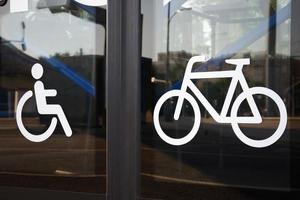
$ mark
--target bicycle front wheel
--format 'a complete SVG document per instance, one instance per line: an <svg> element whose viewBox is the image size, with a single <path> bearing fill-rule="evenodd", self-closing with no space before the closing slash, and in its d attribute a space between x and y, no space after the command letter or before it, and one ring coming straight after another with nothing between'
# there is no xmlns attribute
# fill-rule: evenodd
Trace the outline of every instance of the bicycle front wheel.
<svg viewBox="0 0 300 200"><path fill-rule="evenodd" d="M199 107L195 99L189 94L185 92L183 92L179 90L173 90L164 94L158 101L155 107L153 115L153 119L155 128L158 134L162 140L171 145L178 146L183 145L189 142L194 138L198 131L200 126L201 116ZM162 130L160 121L159 120L160 115L160 111L164 103L171 99L175 97L180 97L178 96L183 96L185 100L187 100L192 106L194 112L195 118L193 126L190 132L185 136L181 138L173 138L169 136Z"/></svg>
<svg viewBox="0 0 300 200"><path fill-rule="evenodd" d="M233 122L232 121L232 126L233 130L238 138L244 143L249 146L257 148L263 148L269 146L273 144L280 139L285 130L287 123L287 113L285 105L283 101L278 94L271 90L267 88L261 87L254 87L256 88L251 88L246 92L241 93L233 104L231 112L231 116L233 119L237 119L237 114L242 102L246 99L248 95L264 95L274 101L279 111L279 121L278 126L275 132L269 137L265 139L259 140L252 139L246 136L241 130L238 123L238 119Z"/></svg>

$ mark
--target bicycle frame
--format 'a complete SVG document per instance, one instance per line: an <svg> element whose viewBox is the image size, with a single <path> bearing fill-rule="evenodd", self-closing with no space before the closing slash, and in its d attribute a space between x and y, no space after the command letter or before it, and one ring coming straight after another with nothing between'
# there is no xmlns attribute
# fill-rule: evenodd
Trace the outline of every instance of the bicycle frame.
<svg viewBox="0 0 300 200"><path fill-rule="evenodd" d="M247 93L249 91L249 87L247 82L242 71L243 67L250 64L250 59L234 59L226 60L226 63L237 65L235 70L220 71L200 72L192 72L192 68L194 63L201 62L205 62L204 56L196 56L191 58L187 66L184 77L181 89L182 92L187 92L188 88L193 92L209 113L216 122L221 123L232 123L234 122L252 124L257 124L262 122L262 118L252 95ZM197 79L211 79L214 78L232 78L222 109L220 114L218 113L192 81L192 80ZM244 94L245 91L247 95L247 100L253 116L241 116L233 118L234 117L227 116L229 111L230 105L232 101L234 94L236 88L238 83L240 83ZM183 104L184 98L182 94L178 99L175 111L174 118L176 120L178 120L180 115Z"/></svg>

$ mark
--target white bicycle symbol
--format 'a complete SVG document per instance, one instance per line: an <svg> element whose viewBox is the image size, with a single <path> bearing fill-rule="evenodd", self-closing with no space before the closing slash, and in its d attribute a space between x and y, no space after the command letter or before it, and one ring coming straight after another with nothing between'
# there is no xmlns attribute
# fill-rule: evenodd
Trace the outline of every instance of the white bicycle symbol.
<svg viewBox="0 0 300 200"><path fill-rule="evenodd" d="M188 87L192 91L215 121L219 123L230 123L235 134L244 143L252 147L261 148L269 146L275 143L282 135L285 130L287 122L287 111L284 103L278 94L268 88L262 87L257 87L249 88L248 84L245 78L242 70L245 65L250 65L250 59L232 59L226 60L226 63L236 65L236 70L201 72L192 72L193 64L199 62L205 62L205 58L202 56L195 56L190 59L187 66L182 85L180 90L172 90L164 94L158 101L155 107L153 115L154 125L158 134L166 143L178 146L183 145L191 141L197 133L200 127L201 116L199 107L194 97L187 92ZM174 119L178 120L180 116L184 100L185 99L191 104L194 111L195 118L193 128L185 137L179 138L174 138L170 137L162 130L159 119L159 115L163 104L169 99L174 97L178 97L176 108L175 107ZM280 118L278 126L275 132L268 138L260 140L255 140L248 137L243 133L239 127L239 124L258 124L262 123L262 117L255 102L253 95L258 95L256 94L265 95L273 100L276 104L279 110ZM223 107L220 114L219 114L198 89L191 80L196 79L209 79L212 78L232 78L227 95L226 96ZM246 98L253 115L254 116L237 116L238 110L241 104ZM243 92L237 97L232 106L230 116L227 116L234 95L235 89L238 83L241 85Z"/></svg>

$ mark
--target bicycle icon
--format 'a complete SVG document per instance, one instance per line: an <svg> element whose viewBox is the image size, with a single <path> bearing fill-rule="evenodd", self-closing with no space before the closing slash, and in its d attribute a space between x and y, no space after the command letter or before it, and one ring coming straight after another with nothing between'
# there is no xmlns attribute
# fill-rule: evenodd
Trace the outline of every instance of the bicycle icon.
<svg viewBox="0 0 300 200"><path fill-rule="evenodd" d="M57 118L59 119L65 133L67 137L72 137L72 131L67 119L61 106L59 105L51 105L47 104L46 97L54 97L57 95L57 91L53 89L45 89L43 82L38 80L43 76L43 68L40 64L36 64L32 67L31 71L33 78L37 80L34 85L34 96L36 100L38 113L41 115L56 115L57 117L53 117L50 124L48 129L43 133L38 135L28 132L23 123L22 118L22 112L24 105L29 99L33 97L33 91L27 91L21 98L18 104L16 111L16 119L18 127L23 136L27 139L33 142L42 142L48 139L53 133L56 128L57 124Z"/></svg>
<svg viewBox="0 0 300 200"><path fill-rule="evenodd" d="M281 137L285 130L287 123L287 111L284 103L280 96L272 90L264 87L256 87L250 88L242 71L244 66L250 64L250 59L230 59L226 60L226 63L236 65L236 70L200 72L192 72L193 64L199 62L205 62L205 58L202 56L195 56L190 59L187 66L183 80L183 82L180 90L172 90L164 94L158 101L155 107L153 115L154 125L158 134L166 143L177 146L183 145L191 141L196 135L200 127L201 118L200 109L194 97L187 92L188 87L192 91L215 121L219 123L228 123L232 125L232 128L237 137L244 143L249 146L257 148L261 148L269 146L273 144ZM159 118L160 111L164 103L169 99L174 97L178 97L174 115L174 120L178 120L180 116L183 105L184 99L188 101L192 106L195 117L194 124L191 131L185 136L181 138L174 138L170 137L162 130ZM273 100L276 104L279 110L280 118L278 127L274 133L269 137L265 139L259 140L252 139L246 136L240 129L239 124L258 124L262 123L262 117L256 104L253 95L259 95L265 95ZM211 79L213 78L232 78L220 115L191 80L195 79ZM239 116L237 115L240 105L246 99L253 115L254 116ZM236 99L232 105L230 116L227 116L238 82L240 84L243 91Z"/></svg>

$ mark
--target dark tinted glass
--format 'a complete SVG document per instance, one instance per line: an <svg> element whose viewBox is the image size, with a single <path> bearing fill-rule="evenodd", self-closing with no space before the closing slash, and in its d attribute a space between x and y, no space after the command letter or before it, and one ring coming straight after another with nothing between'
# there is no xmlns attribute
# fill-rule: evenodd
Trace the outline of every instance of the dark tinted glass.
<svg viewBox="0 0 300 200"><path fill-rule="evenodd" d="M299 46L295 41L299 40L299 22L298 9L300 5L294 1L282 0L273 1L217 0L142 0L141 12L143 16L142 31L142 122L141 126L142 150L141 160L142 196L157 199L248 199L283 198L285 192L299 185L299 180L294 176L297 163L297 145L299 129L299 73L297 69ZM176 107L179 114L176 119Z"/></svg>
<svg viewBox="0 0 300 200"><path fill-rule="evenodd" d="M52 1L30 0L28 12L9 13L9 5L0 9L0 113L0 186L11 186L94 193L106 193L106 161L105 94L106 7L89 7L79 4L74 1ZM44 74L40 80L46 89L54 89L58 91L55 97L50 90L47 99L47 106L61 106L73 132L72 137L67 137L66 131L59 121L63 120L60 114L59 118L55 113L48 114L49 110L42 110L36 105L42 103L36 101L36 94L34 86L36 82L31 73L32 66L37 63L41 64L44 70ZM55 130L47 140L40 142L33 142L21 134L16 121L18 106L23 98L25 103L20 112L22 114L21 121L26 129L33 137L43 135L51 124L53 119L59 119ZM24 98L32 90L35 96Z"/></svg>

